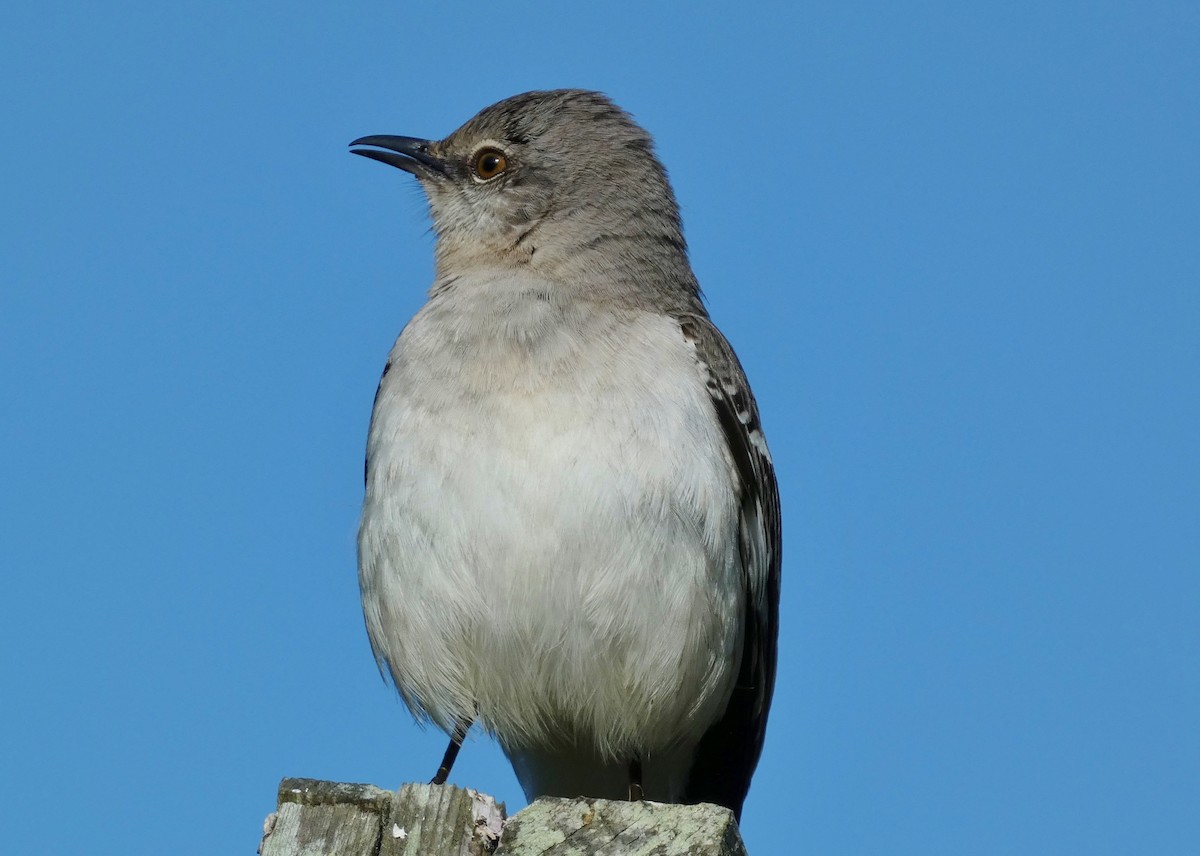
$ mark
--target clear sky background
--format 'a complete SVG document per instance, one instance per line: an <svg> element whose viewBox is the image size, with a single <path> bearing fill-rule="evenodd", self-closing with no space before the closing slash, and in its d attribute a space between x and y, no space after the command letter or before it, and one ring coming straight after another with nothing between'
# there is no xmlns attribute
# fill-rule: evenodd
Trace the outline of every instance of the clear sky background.
<svg viewBox="0 0 1200 856"><path fill-rule="evenodd" d="M1186 853L1200 840L1200 12L1196 3L561 3L7 2L0 11L0 666L0 821L5 853L252 854L283 775L395 785L432 775L445 738L417 728L375 671L359 610L354 549L368 411L386 352L430 283L432 242L416 183L399 171L346 154L350 139L375 132L441 137L493 100L533 88L604 89L654 133L682 204L695 270L753 382L780 475L786 530L780 672L768 743L743 819L751 854ZM523 805L513 774L486 738L465 748L453 779Z"/></svg>

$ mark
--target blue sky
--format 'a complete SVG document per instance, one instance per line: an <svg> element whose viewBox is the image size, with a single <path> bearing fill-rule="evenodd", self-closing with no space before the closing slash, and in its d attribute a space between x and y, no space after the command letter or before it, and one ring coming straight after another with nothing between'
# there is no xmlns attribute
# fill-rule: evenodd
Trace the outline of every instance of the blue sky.
<svg viewBox="0 0 1200 856"><path fill-rule="evenodd" d="M1200 837L1200 249L1200 8L1190 3L503 4L33 3L16 0L0 10L0 159L5 227L0 233L0 650L0 795L8 853L252 853L280 777L297 775L391 786L433 774L444 738L418 729L376 673L361 620L353 555L365 435L374 387L389 346L429 285L432 243L418 191L406 175L346 154L350 139L379 132L441 137L488 103L527 89L577 86L606 90L654 134L681 201L696 273L754 383L780 476L785 516L785 569L779 683L767 747L743 820L751 853L1182 853ZM499 751L479 738L464 749L453 779L521 806L520 792Z"/></svg>

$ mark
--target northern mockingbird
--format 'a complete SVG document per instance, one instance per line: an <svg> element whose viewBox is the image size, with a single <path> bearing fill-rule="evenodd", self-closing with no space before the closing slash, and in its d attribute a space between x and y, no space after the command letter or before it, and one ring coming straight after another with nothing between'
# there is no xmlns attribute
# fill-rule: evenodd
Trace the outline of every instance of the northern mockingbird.
<svg viewBox="0 0 1200 856"><path fill-rule="evenodd" d="M781 541L777 485L753 396L731 347L709 318L688 261L677 203L648 134L605 96L589 91L563 90L521 94L488 107L442 141L387 135L358 138L352 151L415 175L428 197L436 239L436 273L427 301L395 341L377 391L367 443L365 499L358 539L360 585L366 624L377 661L414 714L448 731L452 741L434 781L444 781L466 731L476 721L499 739L529 800L548 795L722 803L739 815L763 742L775 673Z"/></svg>

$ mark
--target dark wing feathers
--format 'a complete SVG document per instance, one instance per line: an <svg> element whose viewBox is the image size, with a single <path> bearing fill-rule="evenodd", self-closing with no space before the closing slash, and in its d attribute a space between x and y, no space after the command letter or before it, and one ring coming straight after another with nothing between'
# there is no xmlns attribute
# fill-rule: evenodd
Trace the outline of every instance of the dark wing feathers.
<svg viewBox="0 0 1200 856"><path fill-rule="evenodd" d="M694 345L697 357L706 373L706 382L739 477L740 501L740 548L746 591L745 633L739 677L724 716L707 731L698 745L685 796L687 802L711 802L729 807L738 818L762 749L775 678L781 562L781 523L779 498L774 469L760 425L757 407L741 365L727 341L706 316L689 314L679 319L684 337Z"/></svg>

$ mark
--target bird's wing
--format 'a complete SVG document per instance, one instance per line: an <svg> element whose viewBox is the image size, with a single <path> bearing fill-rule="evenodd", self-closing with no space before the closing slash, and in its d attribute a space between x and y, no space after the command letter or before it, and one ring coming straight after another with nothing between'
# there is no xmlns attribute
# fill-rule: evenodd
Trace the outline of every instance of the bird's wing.
<svg viewBox="0 0 1200 856"><path fill-rule="evenodd" d="M687 802L710 802L724 805L739 815L762 749L775 678L781 563L781 522L779 496L773 464L760 426L758 409L743 370L729 343L705 315L690 314L679 317L682 333L694 348L735 466L740 494L739 544L746 598L744 642L738 680L723 718L710 727L698 746L686 793Z"/></svg>

